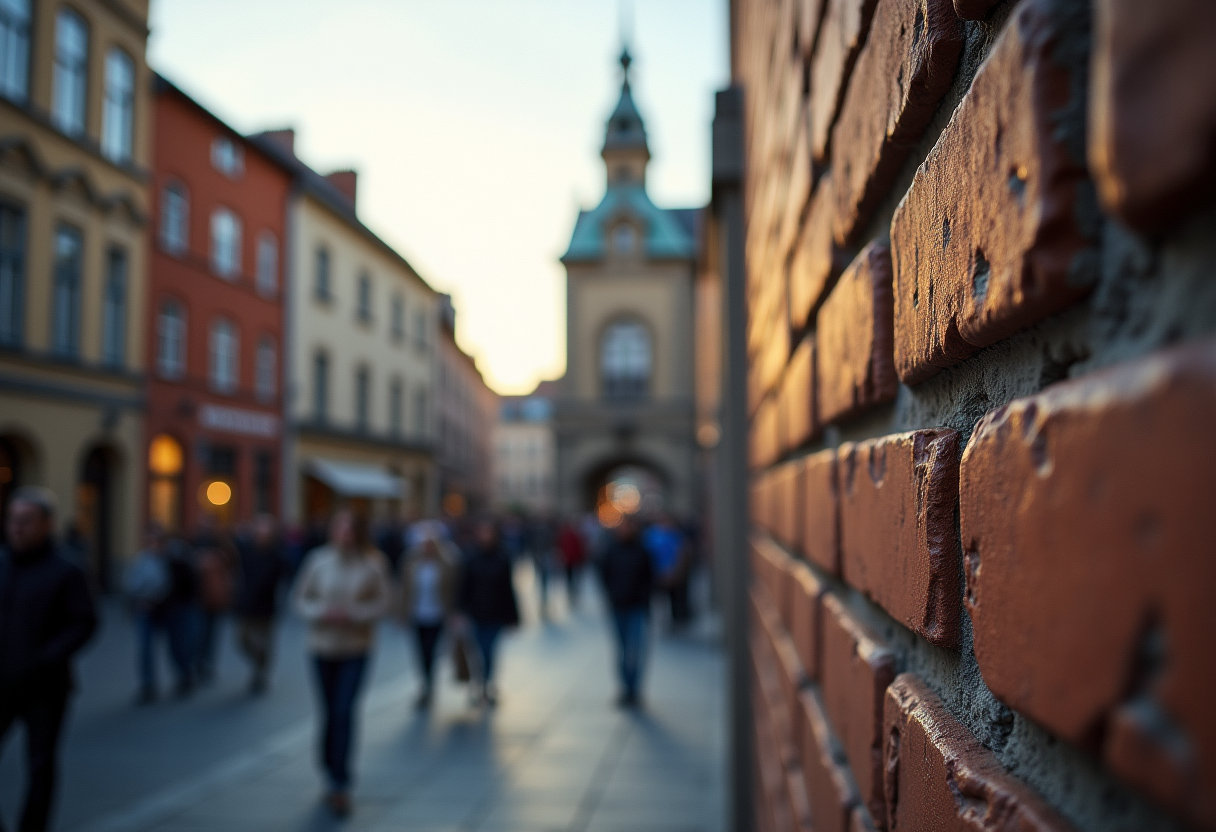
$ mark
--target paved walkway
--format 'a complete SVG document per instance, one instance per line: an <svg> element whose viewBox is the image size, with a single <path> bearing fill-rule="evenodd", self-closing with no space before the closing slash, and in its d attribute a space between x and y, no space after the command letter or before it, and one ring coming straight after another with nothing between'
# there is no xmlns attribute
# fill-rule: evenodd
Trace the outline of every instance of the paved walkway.
<svg viewBox="0 0 1216 832"><path fill-rule="evenodd" d="M446 679L431 715L417 714L410 705L417 682L399 633L384 632L374 683L363 705L354 816L340 824L319 808L320 782L314 762L314 731L302 662L287 652L298 649L299 625L289 624L275 692L267 702L243 700L231 690L182 705L162 704L150 711L112 702L82 702L78 719L83 736L70 743L60 827L68 832L302 832L316 830L447 832L580 830L586 832L722 832L724 771L722 662L707 628L686 636L660 635L653 642L645 712L631 715L612 708L611 646L598 606L567 616L561 603L552 624L536 623L526 572L520 580L530 623L504 642L501 669L502 704L491 712L469 707L463 688ZM91 655L84 681L101 674L94 689L125 692ZM17 771L11 746L0 768L0 781ZM10 818L15 792L11 785L0 790ZM240 674L234 656L225 657L231 674ZM158 776L161 759L174 776ZM210 751L201 758L192 751L197 744Z"/></svg>

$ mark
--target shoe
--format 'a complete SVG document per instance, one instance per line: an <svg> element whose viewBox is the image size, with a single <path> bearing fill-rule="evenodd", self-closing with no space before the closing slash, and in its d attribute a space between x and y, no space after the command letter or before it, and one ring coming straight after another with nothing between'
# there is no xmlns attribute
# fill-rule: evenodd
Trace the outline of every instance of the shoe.
<svg viewBox="0 0 1216 832"><path fill-rule="evenodd" d="M332 815L339 818L344 818L350 816L352 809L352 804L348 793L343 791L331 791L325 796L324 801L326 806Z"/></svg>

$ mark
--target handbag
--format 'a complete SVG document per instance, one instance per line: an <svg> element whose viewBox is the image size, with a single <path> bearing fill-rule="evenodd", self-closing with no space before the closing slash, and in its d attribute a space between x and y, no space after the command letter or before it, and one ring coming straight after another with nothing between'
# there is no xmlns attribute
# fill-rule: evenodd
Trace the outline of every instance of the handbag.
<svg viewBox="0 0 1216 832"><path fill-rule="evenodd" d="M453 661L455 677L458 682L465 683L469 682L471 678L471 673L469 659L465 639L462 634L457 634L453 641Z"/></svg>

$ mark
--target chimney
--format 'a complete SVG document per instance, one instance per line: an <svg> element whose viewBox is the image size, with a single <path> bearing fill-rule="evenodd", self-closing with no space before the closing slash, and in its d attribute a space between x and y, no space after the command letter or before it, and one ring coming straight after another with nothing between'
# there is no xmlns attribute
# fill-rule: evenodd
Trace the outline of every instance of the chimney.
<svg viewBox="0 0 1216 832"><path fill-rule="evenodd" d="M261 132L260 137L268 141L294 158L295 157L294 148L295 131L292 127L282 129L272 130Z"/></svg>
<svg viewBox="0 0 1216 832"><path fill-rule="evenodd" d="M350 200L352 208L355 206L357 185L357 172L353 170L339 170L328 174L324 177Z"/></svg>

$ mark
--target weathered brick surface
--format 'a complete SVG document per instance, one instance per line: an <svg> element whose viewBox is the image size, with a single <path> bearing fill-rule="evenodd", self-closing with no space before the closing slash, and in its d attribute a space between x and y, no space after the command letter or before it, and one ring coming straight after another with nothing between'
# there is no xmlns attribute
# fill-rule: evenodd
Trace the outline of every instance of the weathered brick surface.
<svg viewBox="0 0 1216 832"><path fill-rule="evenodd" d="M759 578L772 600L775 610L782 620L789 620L790 575L792 568L792 560L783 550L766 540L758 539L752 541L752 559L754 575Z"/></svg>
<svg viewBox="0 0 1216 832"><path fill-rule="evenodd" d="M799 698L799 723L798 727L800 758L811 808L812 826L816 832L849 832L852 813L860 801L856 785L850 772L843 750L833 732L824 708L820 693L816 688L802 691Z"/></svg>
<svg viewBox="0 0 1216 832"><path fill-rule="evenodd" d="M837 455L835 450L829 449L806 456L802 461L801 510L802 525L800 548L806 558L831 574L838 575L840 567L839 528L839 502L837 472Z"/></svg>
<svg viewBox="0 0 1216 832"><path fill-rule="evenodd" d="M1095 34L1091 84L1089 157L1104 207L1134 227L1151 232L1168 228L1198 204L1211 202L1216 182L1216 83L1212 57L1216 44L1216 4L1191 0L1099 0L1095 4Z"/></svg>
<svg viewBox="0 0 1216 832"><path fill-rule="evenodd" d="M876 828L872 819L866 810L862 806L857 806L853 810L850 816L850 821L849 832L873 832Z"/></svg>
<svg viewBox="0 0 1216 832"><path fill-rule="evenodd" d="M789 577L790 599L790 615L787 626L799 659L808 679L817 679L820 671L821 641L821 600L826 588L804 563L796 563L791 566Z"/></svg>
<svg viewBox="0 0 1216 832"><path fill-rule="evenodd" d="M825 710L840 741L858 787L860 798L876 822L885 817L882 772L882 719L884 691L895 675L895 656L844 605L839 598L829 594L823 598L823 644L821 682Z"/></svg>
<svg viewBox="0 0 1216 832"><path fill-rule="evenodd" d="M776 460L779 454L779 411L774 400L770 398L762 402L753 417L749 437L749 456L751 466L755 469L766 467Z"/></svg>
<svg viewBox="0 0 1216 832"><path fill-rule="evenodd" d="M919 169L891 224L895 295L895 361L901 380L912 385L1070 304L1092 291L1096 224L1090 217L1089 186L1080 148L1083 115L1073 92L1085 76L1085 13L1082 4L1051 3L1046 0L1022 0L936 145Z"/></svg>
<svg viewBox="0 0 1216 832"><path fill-rule="evenodd" d="M885 726L884 766L888 829L908 832L971 832L982 829L994 832L1063 832L1074 828L1055 813L1034 791L1005 771L992 753L946 711L940 700L916 676L902 673L886 691L884 720Z"/></svg>
<svg viewBox="0 0 1216 832"><path fill-rule="evenodd" d="M790 263L788 292L789 300L790 324L796 331L806 326L832 281L839 272L833 240L833 187L831 173L820 179L811 198L807 216Z"/></svg>
<svg viewBox="0 0 1216 832"><path fill-rule="evenodd" d="M841 562L844 581L866 593L896 619L935 644L952 646L958 642L960 614L959 545L955 522L959 475L959 437L953 429L929 429L842 445L838 450Z"/></svg>
<svg viewBox="0 0 1216 832"><path fill-rule="evenodd" d="M801 521L800 506L802 502L800 491L801 483L800 473L803 466L800 461L792 461L782 465L774 471L777 482L777 504L780 512L774 530L775 537L787 548L796 549L799 543Z"/></svg>
<svg viewBox="0 0 1216 832"><path fill-rule="evenodd" d="M790 726L796 725L798 692L805 686L808 680L796 648L777 611L768 606L768 595L753 588L751 600L762 637L767 641L767 652L775 662L780 689L780 705L786 711L785 719Z"/></svg>
<svg viewBox="0 0 1216 832"><path fill-rule="evenodd" d="M798 761L798 751L794 738L791 712L782 694L779 668L769 640L765 636L762 620L757 615L757 608L753 598L752 610L753 628L750 639L753 672L756 688L753 698L753 705L773 729L773 736L768 741L768 751L783 769L796 765Z"/></svg>
<svg viewBox="0 0 1216 832"><path fill-rule="evenodd" d="M1211 639L1216 630L1216 558L1212 557L1216 528L1216 442L1216 342L1206 341L1054 386L991 413L979 423L963 455L960 482L960 515L967 580L966 602L974 625L976 656L987 684L998 697L1073 743L1095 744L1109 720L1104 752L1109 765L1127 779L1206 827L1216 827L1216 713L1209 700L1216 678Z"/></svg>
<svg viewBox="0 0 1216 832"><path fill-rule="evenodd" d="M801 12L798 19L800 45L804 60L810 61L827 4L826 0L796 0Z"/></svg>
<svg viewBox="0 0 1216 832"><path fill-rule="evenodd" d="M828 158L831 133L853 68L870 26L877 0L827 0L827 7L812 60L810 98L811 145L814 159L822 162Z"/></svg>
<svg viewBox="0 0 1216 832"><path fill-rule="evenodd" d="M832 137L835 205L834 234L837 245L850 247L888 191L913 146L917 143L951 84L963 46L963 28L949 0L878 0L871 28L852 75Z"/></svg>
<svg viewBox="0 0 1216 832"><path fill-rule="evenodd" d="M804 776L800 767L796 767L786 773L786 794L790 809L791 820L793 827L801 832L812 832L812 814Z"/></svg>
<svg viewBox="0 0 1216 832"><path fill-rule="evenodd" d="M782 448L786 451L796 448L812 438L817 433L817 420L815 412L815 377L815 343L813 338L805 338L794 352L786 368L782 382L780 395Z"/></svg>
<svg viewBox="0 0 1216 832"><path fill-rule="evenodd" d="M845 271L818 313L816 336L816 401L819 415L824 424L851 416L875 405L893 400L898 389L893 357L893 307L890 250L878 241L866 246Z"/></svg>
<svg viewBox="0 0 1216 832"><path fill-rule="evenodd" d="M787 768L782 762L778 749L783 746L779 734L780 729L771 722L764 713L756 720L755 740L756 778L758 787L756 804L760 828L774 832L795 832L787 796ZM757 690L753 690L753 701L761 693Z"/></svg>

